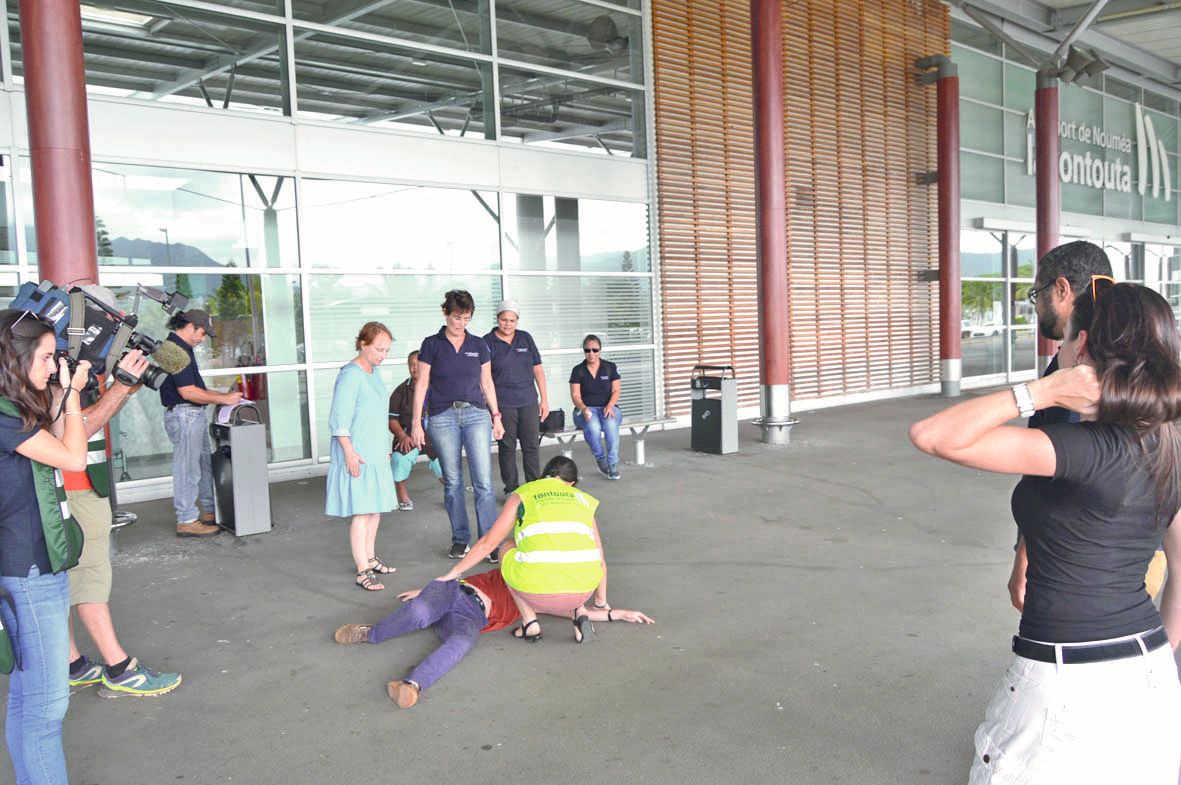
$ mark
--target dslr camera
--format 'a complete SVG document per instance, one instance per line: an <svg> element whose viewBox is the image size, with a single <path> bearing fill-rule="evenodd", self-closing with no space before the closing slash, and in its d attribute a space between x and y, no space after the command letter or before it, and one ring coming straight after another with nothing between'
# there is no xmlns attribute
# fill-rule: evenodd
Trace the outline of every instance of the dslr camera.
<svg viewBox="0 0 1181 785"><path fill-rule="evenodd" d="M170 316L183 311L188 298L178 293L138 286L132 312L126 315L79 286L65 290L45 280L38 285L28 282L22 285L9 307L29 311L42 317L53 324L56 341L57 356L65 358L72 372L83 359L91 363L91 373L88 386L96 385L98 373L113 373L116 379L129 386L139 384L158 390L168 375L181 369L168 369L169 362L150 365L140 378L133 378L116 365L128 351L139 349L146 356L151 356L161 348L162 343L139 331L137 312L141 295L158 302ZM56 373L50 381L57 382Z"/></svg>

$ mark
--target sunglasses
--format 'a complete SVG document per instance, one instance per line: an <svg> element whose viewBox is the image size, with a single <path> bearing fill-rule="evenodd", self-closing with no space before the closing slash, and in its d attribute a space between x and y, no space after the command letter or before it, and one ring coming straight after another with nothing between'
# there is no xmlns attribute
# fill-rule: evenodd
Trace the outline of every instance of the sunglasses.
<svg viewBox="0 0 1181 785"><path fill-rule="evenodd" d="M15 334L17 325L18 325L27 317L32 317L33 320L51 328L51 330L54 326L53 323L41 316L29 310L24 310L21 314L10 326L10 333Z"/></svg>
<svg viewBox="0 0 1181 785"><path fill-rule="evenodd" d="M584 353L598 353L601 351L601 347L599 348L585 348L583 349Z"/></svg>
<svg viewBox="0 0 1181 785"><path fill-rule="evenodd" d="M1098 274L1092 275L1090 281L1092 297L1093 301L1097 301L1098 295L1101 291L1105 292L1116 284L1115 279L1110 276ZM1102 288L1098 285L1102 283Z"/></svg>

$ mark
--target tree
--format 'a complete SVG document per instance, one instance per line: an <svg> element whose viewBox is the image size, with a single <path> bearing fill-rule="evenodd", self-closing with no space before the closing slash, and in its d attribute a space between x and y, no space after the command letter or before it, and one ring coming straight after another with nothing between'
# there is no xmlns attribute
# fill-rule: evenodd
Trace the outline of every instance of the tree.
<svg viewBox="0 0 1181 785"><path fill-rule="evenodd" d="M235 274L222 275L221 282L212 299L212 312L224 320L233 320L249 314L251 310L251 301L242 280L242 276Z"/></svg>
<svg viewBox="0 0 1181 785"><path fill-rule="evenodd" d="M104 221L100 218L95 218L97 256L101 258L105 257L109 258L114 256L114 250Z"/></svg>

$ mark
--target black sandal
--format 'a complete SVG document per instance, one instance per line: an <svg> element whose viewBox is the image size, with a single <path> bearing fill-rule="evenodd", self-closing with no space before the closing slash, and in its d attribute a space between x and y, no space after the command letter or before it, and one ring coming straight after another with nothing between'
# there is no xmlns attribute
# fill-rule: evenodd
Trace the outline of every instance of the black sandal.
<svg viewBox="0 0 1181 785"><path fill-rule="evenodd" d="M539 620L535 618L527 623L522 624L513 630L513 637L532 643L538 642L542 637ZM526 630L534 624L538 624L539 632L532 635L527 634Z"/></svg>
<svg viewBox="0 0 1181 785"><path fill-rule="evenodd" d="M364 570L356 573L357 580L355 582L356 587L369 591L381 591L384 587L376 576L373 570Z"/></svg>
<svg viewBox="0 0 1181 785"><path fill-rule="evenodd" d="M583 614L578 616L572 621L575 629L575 642L579 644L587 641L591 641L595 640L595 633L593 625L590 620L588 615Z"/></svg>
<svg viewBox="0 0 1181 785"><path fill-rule="evenodd" d="M368 560L370 565L369 570L370 571L380 575L385 575L395 573L397 568L383 562L379 557L374 556Z"/></svg>

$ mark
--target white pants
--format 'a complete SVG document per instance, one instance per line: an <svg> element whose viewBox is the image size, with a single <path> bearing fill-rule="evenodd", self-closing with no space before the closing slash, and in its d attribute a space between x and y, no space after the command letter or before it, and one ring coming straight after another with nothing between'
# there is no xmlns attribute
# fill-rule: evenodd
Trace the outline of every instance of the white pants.
<svg viewBox="0 0 1181 785"><path fill-rule="evenodd" d="M985 719L975 732L975 754L968 785L1132 785L1177 785L1181 755L1181 686L1173 653L1167 644L1147 654L1107 662L1059 665L1017 657L1007 670L987 708Z"/></svg>

